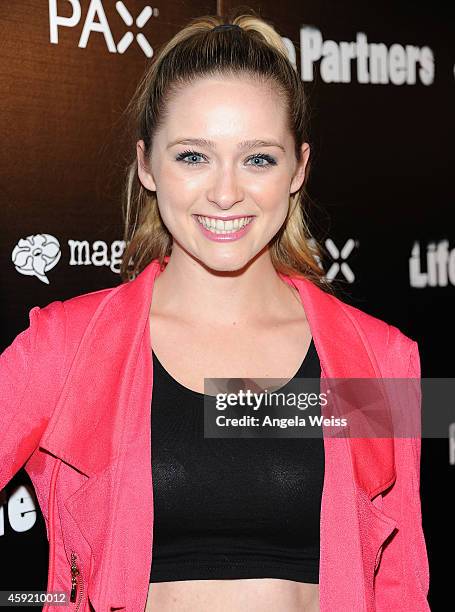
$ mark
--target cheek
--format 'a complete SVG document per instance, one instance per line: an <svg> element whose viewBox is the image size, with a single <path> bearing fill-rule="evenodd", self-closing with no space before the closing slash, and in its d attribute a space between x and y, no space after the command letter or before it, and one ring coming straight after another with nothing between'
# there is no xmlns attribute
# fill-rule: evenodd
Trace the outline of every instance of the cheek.
<svg viewBox="0 0 455 612"><path fill-rule="evenodd" d="M185 217L189 217L188 208L184 193L176 189L175 186L167 191L163 189L158 196L158 208L162 219L167 228L170 232L182 225L185 221Z"/></svg>
<svg viewBox="0 0 455 612"><path fill-rule="evenodd" d="M277 174L272 176L270 174L265 181L265 179L253 181L248 187L251 194L258 202L261 202L261 206L269 211L273 211L287 206L289 198L289 183L287 177Z"/></svg>
<svg viewBox="0 0 455 612"><path fill-rule="evenodd" d="M172 166L166 166L166 171L161 174L162 178L160 183L162 199L164 202L169 203L169 207L173 209L177 208L184 209L185 205L191 204L195 197L199 197L205 186L207 181L201 175L195 172L193 177L190 173L183 173L180 168L180 172Z"/></svg>
<svg viewBox="0 0 455 612"><path fill-rule="evenodd" d="M207 181L207 177L205 173L199 172L197 168L194 169L187 166L184 162L180 161L181 162L165 162L160 169L160 174L162 182L165 187L167 193L179 193L188 194L197 189L199 189L205 185Z"/></svg>
<svg viewBox="0 0 455 612"><path fill-rule="evenodd" d="M284 220L287 214L290 202L289 200L289 196L286 191L281 190L274 188L276 189L271 189L267 192L263 194L260 200L262 209L264 213L277 222L280 222Z"/></svg>

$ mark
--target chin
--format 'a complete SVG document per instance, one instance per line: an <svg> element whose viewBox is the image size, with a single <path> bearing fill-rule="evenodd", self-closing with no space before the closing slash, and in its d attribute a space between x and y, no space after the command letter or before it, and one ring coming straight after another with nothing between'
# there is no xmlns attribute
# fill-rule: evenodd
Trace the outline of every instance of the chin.
<svg viewBox="0 0 455 612"><path fill-rule="evenodd" d="M199 261L209 270L216 272L242 272L249 264L252 261L253 257L232 256L226 257L219 256L215 257L198 257Z"/></svg>

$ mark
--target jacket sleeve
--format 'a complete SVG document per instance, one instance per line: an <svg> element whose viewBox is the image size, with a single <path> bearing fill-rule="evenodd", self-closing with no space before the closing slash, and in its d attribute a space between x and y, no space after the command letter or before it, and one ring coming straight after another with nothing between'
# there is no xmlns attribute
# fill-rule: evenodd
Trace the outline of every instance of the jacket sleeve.
<svg viewBox="0 0 455 612"><path fill-rule="evenodd" d="M64 357L65 325L64 308L62 302L56 301L43 308L36 306L29 311L29 327L18 334L14 340L0 355L0 491L23 466L39 444L55 404L61 385L61 380Z"/></svg>
<svg viewBox="0 0 455 612"><path fill-rule="evenodd" d="M395 519L399 529L384 547L378 572L375 578L375 594L376 612L388 612L397 608L402 612L426 612L430 610L427 598L429 587L429 569L426 545L422 524L420 493L420 475L421 437L398 437L394 439L396 471L397 475L394 485L383 497L382 508L385 514ZM410 340L410 352L407 378L419 379L419 384L410 384L411 394L408 407L417 413L410 415L410 422L415 422L417 416L420 424L421 402L420 379L421 373L418 344Z"/></svg>

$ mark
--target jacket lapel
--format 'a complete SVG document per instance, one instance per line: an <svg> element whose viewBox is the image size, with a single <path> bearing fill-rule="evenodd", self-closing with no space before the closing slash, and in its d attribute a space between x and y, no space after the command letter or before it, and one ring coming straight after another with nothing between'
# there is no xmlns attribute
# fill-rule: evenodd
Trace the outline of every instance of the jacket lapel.
<svg viewBox="0 0 455 612"><path fill-rule="evenodd" d="M150 310L154 277L158 269L153 262L132 282L122 284L115 288L100 302L84 332L74 360L66 379L63 393L39 445L77 469L87 476L92 477L111 465L121 452L120 439L127 414L118 408L127 406L133 373L136 368L141 344L148 329L148 314Z"/></svg>
<svg viewBox="0 0 455 612"><path fill-rule="evenodd" d="M299 291L321 364L322 376L327 379L374 379L382 377L380 369L369 342L355 320L341 302L304 278L292 278L279 274L284 281L295 286ZM349 437L349 446L355 480L371 499L391 485L396 477L395 470L393 438L380 437ZM384 425L390 432L391 416L390 408L387 403L389 399L385 396L381 419ZM355 382L348 388L355 391ZM365 431L359 428L355 431Z"/></svg>

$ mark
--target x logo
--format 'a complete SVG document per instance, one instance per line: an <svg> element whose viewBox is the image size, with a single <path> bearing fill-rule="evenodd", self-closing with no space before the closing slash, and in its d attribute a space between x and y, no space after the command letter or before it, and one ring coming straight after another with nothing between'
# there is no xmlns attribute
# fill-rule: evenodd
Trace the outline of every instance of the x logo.
<svg viewBox="0 0 455 612"><path fill-rule="evenodd" d="M348 240L340 251L333 241L330 238L325 241L325 245L329 253L335 261L336 260L346 260L351 253L355 245L355 241L351 239ZM344 261L340 264L336 261L333 263L327 272L326 277L329 281L336 277L340 269L347 281L351 283L355 280L355 276L348 264Z"/></svg>
<svg viewBox="0 0 455 612"><path fill-rule="evenodd" d="M131 27L134 22L133 17L122 1L118 1L116 4L116 8L119 14L127 26ZM135 23L138 28L143 28L144 26L153 14L153 9L149 6L145 6L136 19ZM117 51L120 53L124 53L134 39L134 35L128 30L123 36L117 45ZM147 57L152 57L153 53L153 49L143 34L140 33L135 36L137 42Z"/></svg>

